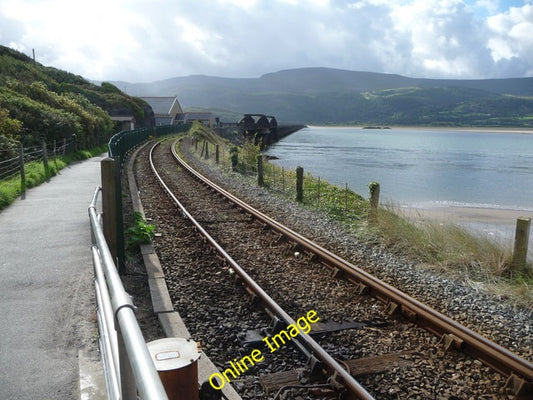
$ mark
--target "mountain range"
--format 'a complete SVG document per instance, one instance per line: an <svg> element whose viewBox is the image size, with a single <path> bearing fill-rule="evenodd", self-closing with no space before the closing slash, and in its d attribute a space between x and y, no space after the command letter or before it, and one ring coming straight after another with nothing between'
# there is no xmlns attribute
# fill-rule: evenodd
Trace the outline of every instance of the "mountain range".
<svg viewBox="0 0 533 400"><path fill-rule="evenodd" d="M179 77L147 83L111 82L127 93L136 96L177 96L183 108L190 110L211 110L224 121L234 120L244 113L260 113L275 116L278 121L300 123L347 124L439 125L458 126L510 126L533 127L533 78L482 79L474 80L412 78L399 75L323 68L304 68L287 70L266 74L258 78L228 78L198 75Z"/></svg>

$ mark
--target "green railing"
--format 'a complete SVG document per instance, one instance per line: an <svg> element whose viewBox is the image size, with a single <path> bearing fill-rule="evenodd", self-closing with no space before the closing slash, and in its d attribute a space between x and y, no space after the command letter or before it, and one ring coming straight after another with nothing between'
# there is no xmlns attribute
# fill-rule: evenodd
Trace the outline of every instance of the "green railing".
<svg viewBox="0 0 533 400"><path fill-rule="evenodd" d="M108 155L112 159L114 166L113 182L108 184L114 186L115 197L113 201L115 205L116 211L114 214L114 225L116 228L114 232L114 238L108 238L109 242L115 243L116 247L116 264L121 274L125 273L124 226L122 212L121 175L123 166L129 152L148 140L159 137L188 131L193 124L181 124L179 125L171 125L151 127L119 132L111 138L108 144ZM102 182L103 187L106 184Z"/></svg>
<svg viewBox="0 0 533 400"><path fill-rule="evenodd" d="M122 165L128 153L137 146L152 138L183 132L185 132L190 129L191 124L181 124L179 125L169 125L144 128L126 131L122 131L112 137L109 142L109 156L114 159L119 159L121 165Z"/></svg>

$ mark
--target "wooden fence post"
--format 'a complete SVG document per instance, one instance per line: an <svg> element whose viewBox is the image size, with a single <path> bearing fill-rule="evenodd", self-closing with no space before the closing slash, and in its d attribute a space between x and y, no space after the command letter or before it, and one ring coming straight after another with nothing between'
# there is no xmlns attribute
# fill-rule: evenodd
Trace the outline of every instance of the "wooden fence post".
<svg viewBox="0 0 533 400"><path fill-rule="evenodd" d="M21 140L20 147L20 166L21 186L21 199L25 199L26 183L25 171L24 156L24 150L22 141Z"/></svg>
<svg viewBox="0 0 533 400"><path fill-rule="evenodd" d="M261 154L260 154L256 156L257 162L257 175L258 185L260 186L264 186L264 182L263 165L263 158Z"/></svg>
<svg viewBox="0 0 533 400"><path fill-rule="evenodd" d="M524 218L522 217L517 219L514 244L514 248L512 262L512 269L516 271L525 270L527 263L527 257L529 237L530 230L531 218Z"/></svg>
<svg viewBox="0 0 533 400"><path fill-rule="evenodd" d="M117 211L116 202L115 161L111 158L106 158L101 161L102 200L103 222L103 230L105 238L114 261L116 262L117 258L117 245L116 241L117 235L117 228L116 223Z"/></svg>
<svg viewBox="0 0 533 400"><path fill-rule="evenodd" d="M296 170L296 201L301 202L303 202L303 177L304 171L302 167L297 167Z"/></svg>
<svg viewBox="0 0 533 400"><path fill-rule="evenodd" d="M45 140L43 139L42 143L43 159L43 164L45 175L46 181L49 182L50 178L50 174L48 162L47 148Z"/></svg>
<svg viewBox="0 0 533 400"><path fill-rule="evenodd" d="M209 157L209 144L206 140L205 145L205 159L208 159Z"/></svg>
<svg viewBox="0 0 533 400"><path fill-rule="evenodd" d="M377 182L372 182L368 185L370 194L370 203L369 218L369 222L373 223L377 222L378 218L378 211L380 191L380 184Z"/></svg>
<svg viewBox="0 0 533 400"><path fill-rule="evenodd" d="M219 146L217 143L215 150L215 158L216 164L219 164Z"/></svg>

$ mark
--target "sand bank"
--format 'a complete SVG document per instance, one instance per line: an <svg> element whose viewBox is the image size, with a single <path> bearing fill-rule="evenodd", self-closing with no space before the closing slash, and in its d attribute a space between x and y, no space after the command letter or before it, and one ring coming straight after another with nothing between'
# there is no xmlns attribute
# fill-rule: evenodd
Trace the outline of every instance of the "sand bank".
<svg viewBox="0 0 533 400"><path fill-rule="evenodd" d="M403 207L399 210L411 220L420 221L428 220L426 221L448 222L458 224L479 224L502 225L516 225L516 219L522 217L529 218L533 218L533 211L527 210L514 210L491 208L465 207L439 207L423 209L417 208Z"/></svg>

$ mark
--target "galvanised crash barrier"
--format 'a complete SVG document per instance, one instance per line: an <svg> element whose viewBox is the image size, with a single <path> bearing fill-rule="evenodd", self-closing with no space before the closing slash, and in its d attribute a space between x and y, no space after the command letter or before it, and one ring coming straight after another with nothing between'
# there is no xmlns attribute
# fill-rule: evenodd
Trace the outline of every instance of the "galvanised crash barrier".
<svg viewBox="0 0 533 400"><path fill-rule="evenodd" d="M96 206L98 195L101 189L97 187L88 210L93 243L91 248L95 273L95 289L98 309L97 310L100 346L108 395L108 399L115 399L136 400L137 398L159 400L169 400L151 357L135 316L135 308L130 297L125 291L107 244L101 224L101 215L97 210Z"/></svg>

